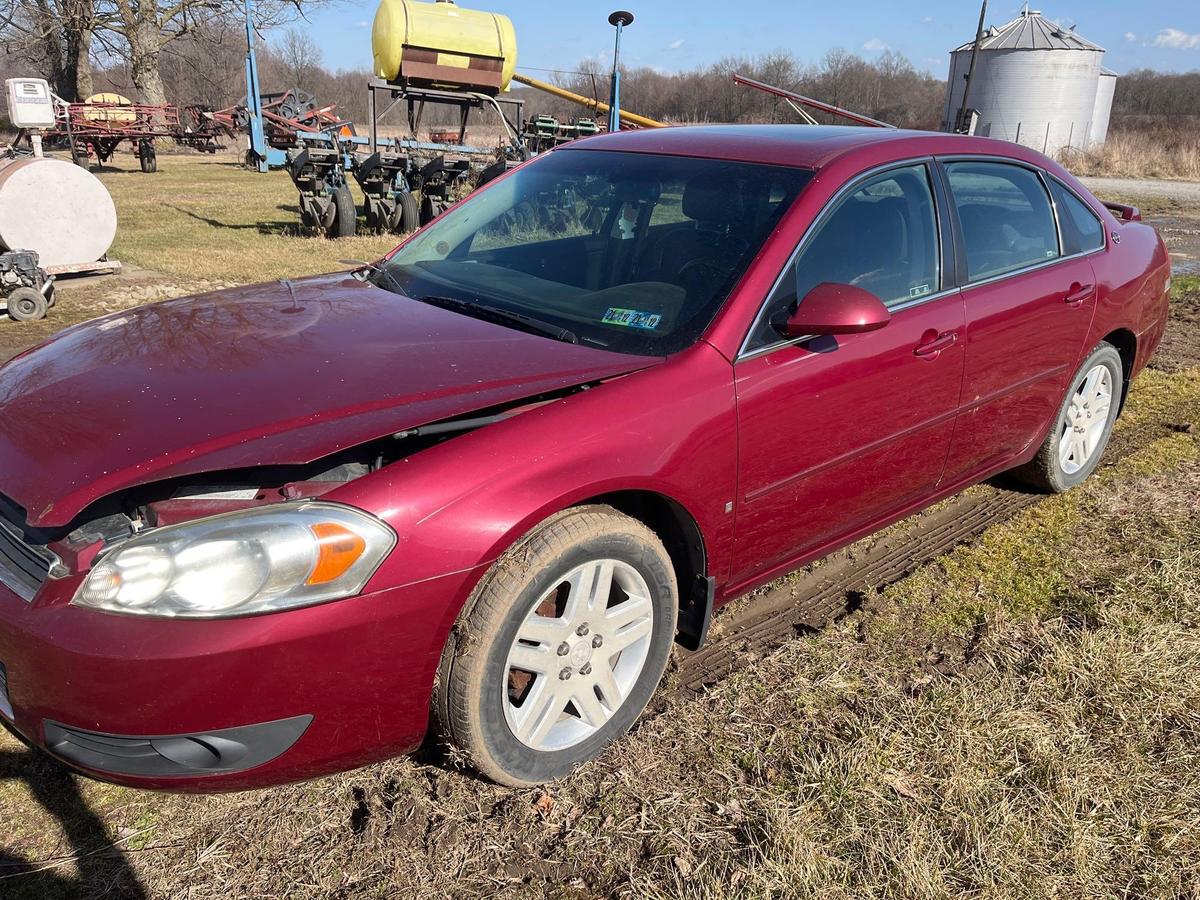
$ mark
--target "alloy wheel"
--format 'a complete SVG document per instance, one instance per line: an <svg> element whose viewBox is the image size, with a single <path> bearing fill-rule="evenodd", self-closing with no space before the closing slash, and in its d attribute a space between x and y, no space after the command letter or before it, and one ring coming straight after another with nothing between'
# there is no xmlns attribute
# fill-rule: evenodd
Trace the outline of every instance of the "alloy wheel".
<svg viewBox="0 0 1200 900"><path fill-rule="evenodd" d="M505 718L514 736L526 746L541 751L558 751L583 741L605 725L619 709L640 676L648 657L654 622L654 608L645 579L631 565L616 559L599 559L575 567L533 604L520 626L507 658L504 704Z"/></svg>
<svg viewBox="0 0 1200 900"><path fill-rule="evenodd" d="M1088 371L1072 396L1065 417L1058 445L1058 459L1063 472L1068 475L1073 475L1087 465L1102 441L1107 425L1112 399L1112 376L1108 367L1104 365L1096 365Z"/></svg>

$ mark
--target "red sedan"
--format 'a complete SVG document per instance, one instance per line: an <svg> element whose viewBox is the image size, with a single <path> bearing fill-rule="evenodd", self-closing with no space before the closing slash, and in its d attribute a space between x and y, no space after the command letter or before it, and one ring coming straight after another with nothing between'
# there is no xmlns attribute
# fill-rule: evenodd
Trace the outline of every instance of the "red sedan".
<svg viewBox="0 0 1200 900"><path fill-rule="evenodd" d="M124 311L71 328L0 370L0 719L28 741L92 776L153 789L216 790L255 787L316 776L404 753L423 741L430 718L490 778L524 786L564 775L628 730L656 688L674 644L702 643L714 607L965 487L1009 468L1052 492L1076 485L1096 467L1130 383L1156 348L1167 318L1170 265L1162 242L1132 208L1102 205L1055 162L1024 148L991 140L880 129L750 126L664 129L599 136L545 154L460 203L381 261L354 272L228 290Z"/></svg>

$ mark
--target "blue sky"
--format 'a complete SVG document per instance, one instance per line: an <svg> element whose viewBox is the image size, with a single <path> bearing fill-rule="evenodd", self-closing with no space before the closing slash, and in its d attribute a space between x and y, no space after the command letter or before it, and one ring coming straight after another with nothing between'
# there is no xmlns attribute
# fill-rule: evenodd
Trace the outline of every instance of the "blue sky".
<svg viewBox="0 0 1200 900"><path fill-rule="evenodd" d="M504 13L513 20L518 38L520 67L572 68L584 57L606 54L612 46L612 30L606 16L622 2L637 17L623 39L622 58L631 66L653 66L672 71L705 65L727 55L754 55L787 48L804 61L815 61L834 46L869 57L890 47L906 55L917 67L945 77L949 49L972 38L979 11L978 0L926 0L909 4L890 0L820 4L795 0L757 0L751 4L701 0L470 0L459 5ZM1048 0L1032 5L1049 18L1076 26L1080 34L1108 49L1105 64L1118 72L1141 67L1178 71L1200 69L1200 0ZM310 16L311 24L302 23L324 48L324 64L333 68L370 67L370 25L377 4L368 0L346 0ZM1022 6L1014 0L991 0L987 23L1000 24L1016 15Z"/></svg>

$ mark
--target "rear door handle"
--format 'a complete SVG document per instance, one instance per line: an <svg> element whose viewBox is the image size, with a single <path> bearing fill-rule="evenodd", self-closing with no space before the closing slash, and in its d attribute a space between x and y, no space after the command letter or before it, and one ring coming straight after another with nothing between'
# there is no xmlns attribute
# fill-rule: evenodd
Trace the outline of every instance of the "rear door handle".
<svg viewBox="0 0 1200 900"><path fill-rule="evenodd" d="M1077 307L1081 305L1092 296L1095 290L1095 284L1082 284L1076 281L1071 286L1064 298L1065 303L1070 306Z"/></svg>
<svg viewBox="0 0 1200 900"><path fill-rule="evenodd" d="M916 356L927 359L935 359L944 350L954 345L958 339L958 333L952 331L938 334L929 334L923 340L913 351Z"/></svg>

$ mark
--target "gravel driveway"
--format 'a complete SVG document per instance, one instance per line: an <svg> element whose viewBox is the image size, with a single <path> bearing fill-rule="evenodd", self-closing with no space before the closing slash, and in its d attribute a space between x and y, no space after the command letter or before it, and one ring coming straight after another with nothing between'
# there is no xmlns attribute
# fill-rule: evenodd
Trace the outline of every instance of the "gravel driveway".
<svg viewBox="0 0 1200 900"><path fill-rule="evenodd" d="M1173 198L1181 201L1200 203L1200 182L1147 179L1133 179L1106 177L1081 177L1080 180L1093 192L1151 198Z"/></svg>

